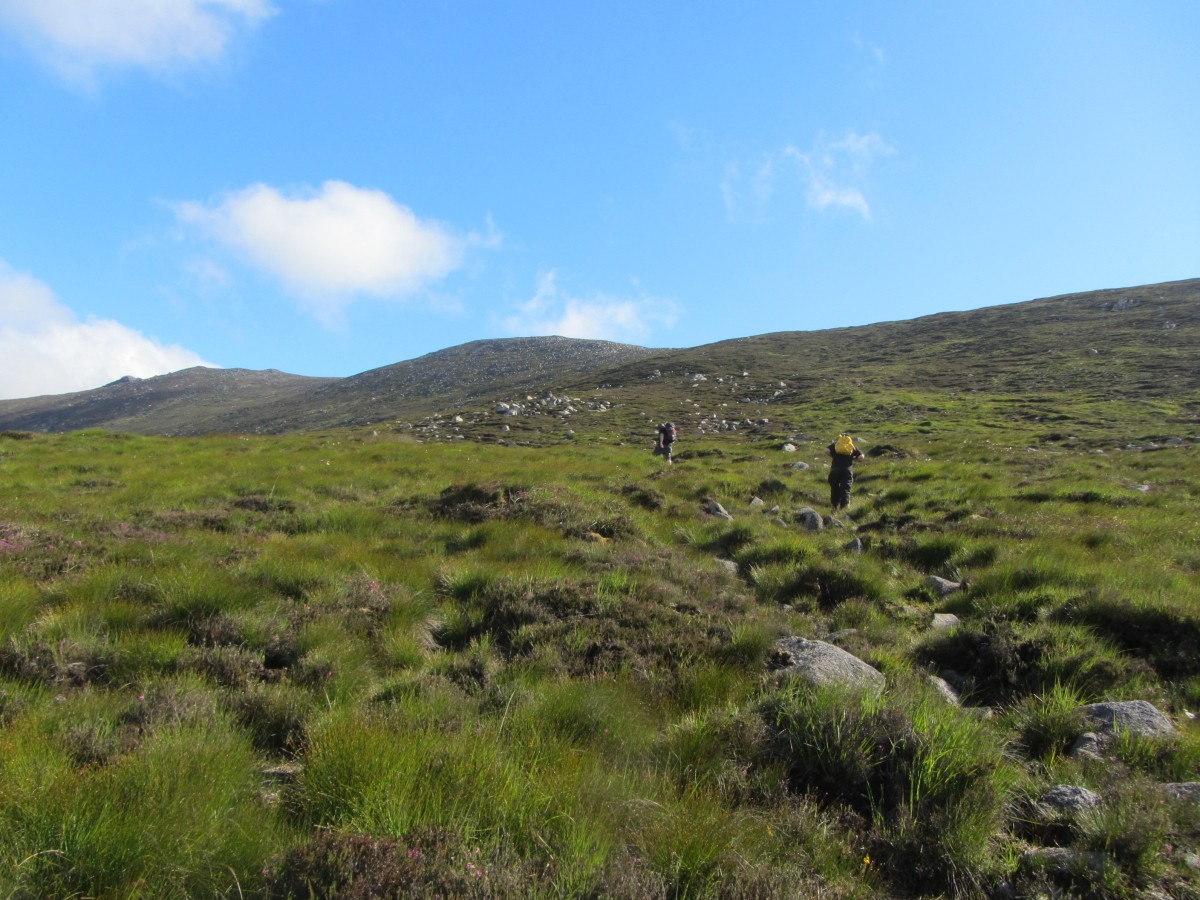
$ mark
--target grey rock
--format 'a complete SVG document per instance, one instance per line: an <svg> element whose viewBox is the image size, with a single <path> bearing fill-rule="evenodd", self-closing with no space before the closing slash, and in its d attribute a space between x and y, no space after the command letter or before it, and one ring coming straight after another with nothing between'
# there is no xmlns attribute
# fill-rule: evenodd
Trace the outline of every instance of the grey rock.
<svg viewBox="0 0 1200 900"><path fill-rule="evenodd" d="M961 623L959 617L951 613L935 613L932 620L931 628L937 631L950 629L958 626Z"/></svg>
<svg viewBox="0 0 1200 900"><path fill-rule="evenodd" d="M796 452L797 448L795 444L789 443L785 443L781 449L785 452Z"/></svg>
<svg viewBox="0 0 1200 900"><path fill-rule="evenodd" d="M804 507L793 512L793 520L805 528L806 530L813 531L821 530L824 526L824 522L820 514L815 510L810 507Z"/></svg>
<svg viewBox="0 0 1200 900"><path fill-rule="evenodd" d="M704 505L703 508L706 513L715 517L727 520L732 520L733 516L718 502L714 500L707 500Z"/></svg>
<svg viewBox="0 0 1200 900"><path fill-rule="evenodd" d="M860 538L856 537L844 545L843 548L856 555L861 555L863 551L864 547L863 543Z"/></svg>
<svg viewBox="0 0 1200 900"><path fill-rule="evenodd" d="M1094 732L1086 732L1078 737L1069 750L1067 755L1072 758L1099 760L1103 758L1107 742Z"/></svg>
<svg viewBox="0 0 1200 900"><path fill-rule="evenodd" d="M960 696L956 690L944 679L935 675L930 675L926 678L929 682L945 700L956 706L961 704Z"/></svg>
<svg viewBox="0 0 1200 900"><path fill-rule="evenodd" d="M1043 794L1039 800L1039 806L1042 811L1052 816L1067 815L1073 815L1099 806L1101 802L1100 796L1089 789L1080 786L1061 784L1051 788Z"/></svg>
<svg viewBox="0 0 1200 900"><path fill-rule="evenodd" d="M1086 722L1093 726L1097 732L1111 734L1121 731L1149 737L1175 735L1177 731L1167 717L1153 705L1145 701L1122 701L1120 702L1104 702L1082 706L1078 709Z"/></svg>
<svg viewBox="0 0 1200 900"><path fill-rule="evenodd" d="M877 693L882 691L885 685L885 678L882 673L846 651L827 642L794 637L780 640L776 646L776 659L783 663L782 668L784 673L804 680L817 687L823 686L846 685Z"/></svg>
<svg viewBox="0 0 1200 900"><path fill-rule="evenodd" d="M717 561L719 565L729 573L736 576L738 573L738 564L733 560L718 558Z"/></svg>
<svg viewBox="0 0 1200 900"><path fill-rule="evenodd" d="M750 506L755 507L761 507L765 506L765 501L760 498L756 496L750 500Z"/></svg>
<svg viewBox="0 0 1200 900"><path fill-rule="evenodd" d="M790 468L797 470L807 470L811 468L810 464L805 462L801 462L791 463Z"/></svg>
<svg viewBox="0 0 1200 900"><path fill-rule="evenodd" d="M1163 785L1163 789L1170 800L1200 804L1200 782L1190 782L1172 783Z"/></svg>
<svg viewBox="0 0 1200 900"><path fill-rule="evenodd" d="M930 587L938 597L943 598L961 589L962 585L958 582L954 582L938 576L931 575L926 578L925 582L926 586Z"/></svg>
<svg viewBox="0 0 1200 900"><path fill-rule="evenodd" d="M1019 859L1020 867L1026 869L1042 869L1059 874L1067 874L1081 867L1094 873L1101 873L1108 864L1107 854L1091 851L1084 851L1061 847L1051 847L1049 848L1040 848L1022 853Z"/></svg>

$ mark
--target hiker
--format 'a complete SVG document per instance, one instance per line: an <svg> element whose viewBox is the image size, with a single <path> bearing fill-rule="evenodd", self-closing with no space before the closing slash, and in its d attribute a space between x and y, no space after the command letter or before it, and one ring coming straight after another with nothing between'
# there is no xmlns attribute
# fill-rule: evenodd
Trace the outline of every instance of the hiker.
<svg viewBox="0 0 1200 900"><path fill-rule="evenodd" d="M830 485L831 507L836 510L848 507L854 478L852 467L855 461L864 458L863 452L859 449L851 435L842 432L836 440L828 445L828 452L831 458L831 464L828 481Z"/></svg>
<svg viewBox="0 0 1200 900"><path fill-rule="evenodd" d="M672 464L672 448L677 434L675 426L672 422L667 422L657 427L657 436L653 454L664 456L668 464Z"/></svg>

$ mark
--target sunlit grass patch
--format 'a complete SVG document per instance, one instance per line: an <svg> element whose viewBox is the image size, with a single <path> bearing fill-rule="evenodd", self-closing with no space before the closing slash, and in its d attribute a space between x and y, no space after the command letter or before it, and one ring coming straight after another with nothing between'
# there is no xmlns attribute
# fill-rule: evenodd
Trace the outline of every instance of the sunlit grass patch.
<svg viewBox="0 0 1200 900"><path fill-rule="evenodd" d="M1028 695L1051 691L1057 684L1066 684L1087 698L1098 699L1117 685L1145 678L1145 671L1110 645L1085 629L1041 623L1017 623L1000 620L985 620L979 624L929 635L912 650L913 659L934 662L939 669L956 672L968 681L967 694L972 702L987 705L1005 705Z"/></svg>
<svg viewBox="0 0 1200 900"><path fill-rule="evenodd" d="M216 615L229 614L249 608L257 602L259 594L255 586L225 571L208 567L196 567L164 573L155 579L153 583L157 596L154 603L157 623L164 625L176 625L191 628Z"/></svg>
<svg viewBox="0 0 1200 900"><path fill-rule="evenodd" d="M848 600L859 598L881 602L894 592L885 574L874 559L847 555L830 559L815 556L804 562L792 562L781 564L750 564L749 579L760 602L785 604L806 610L831 609Z"/></svg>
<svg viewBox="0 0 1200 900"><path fill-rule="evenodd" d="M246 747L220 720L204 724L163 730L150 737L134 752L74 779L63 768L41 766L36 800L23 791L8 792L9 801L0 808L6 826L0 844L15 873L16 886L40 896L115 895L141 890L158 896L222 892L233 889L236 883L255 884L258 861L274 839L272 822L257 803L258 766Z"/></svg>
<svg viewBox="0 0 1200 900"><path fill-rule="evenodd" d="M741 543L733 557L740 567L747 571L756 566L760 567L774 564L805 563L814 559L819 554L819 546L810 536L793 535L775 536L762 540L746 541Z"/></svg>
<svg viewBox="0 0 1200 900"><path fill-rule="evenodd" d="M1194 780L1200 771L1200 733L1195 729L1187 729L1174 736L1149 738L1130 733L1117 734L1114 750L1117 758L1132 769L1143 773L1163 783L1180 782Z"/></svg>
<svg viewBox="0 0 1200 900"><path fill-rule="evenodd" d="M1016 735L1021 750L1031 759L1045 759L1051 764L1068 751L1083 729L1083 722L1078 709L1088 700L1069 685L1059 683L1052 686L1046 692L1024 696L1007 712L1006 717Z"/></svg>
<svg viewBox="0 0 1200 900"><path fill-rule="evenodd" d="M758 764L767 735L765 725L751 705L726 704L698 708L683 715L660 733L655 750L660 766L683 792L702 787L711 789L729 802L752 801L761 792L770 793L773 787L770 772L765 782Z"/></svg>
<svg viewBox="0 0 1200 900"><path fill-rule="evenodd" d="M601 775L594 759L561 752L551 735L534 736L518 728L504 739L492 728L469 740L447 741L443 731L404 726L404 719L341 718L313 733L297 809L310 821L381 835L401 835L425 826L449 827L465 838L483 844L502 840L511 843L520 853L539 856L547 852L569 867L599 865L612 847L625 789L620 780ZM395 740L396 728L403 729L404 741ZM487 792L477 790L479 784L490 785Z"/></svg>
<svg viewBox="0 0 1200 900"><path fill-rule="evenodd" d="M1194 601L1183 597L1127 595L1110 590L1089 592L1058 610L1058 618L1063 621L1083 624L1106 637L1127 651L1132 651L1149 662L1162 676L1172 678L1200 676L1200 610Z"/></svg>
<svg viewBox="0 0 1200 900"><path fill-rule="evenodd" d="M1086 811L1080 815L1078 844L1084 848L1104 853L1115 865L1117 871L1109 873L1107 888L1116 895L1132 896L1149 887L1163 870L1162 851L1172 828L1168 812L1154 784L1140 777L1132 777L1106 786L1105 801L1097 807Z"/></svg>
<svg viewBox="0 0 1200 900"><path fill-rule="evenodd" d="M21 632L35 620L38 613L40 594L36 587L26 579L13 577L0 579L0 643Z"/></svg>
<svg viewBox="0 0 1200 900"><path fill-rule="evenodd" d="M512 713L512 729L529 734L549 734L568 744L591 747L603 752L615 761L630 756L635 756L648 740L650 723L637 696L618 681L565 679L557 681L543 682L518 711Z"/></svg>
<svg viewBox="0 0 1200 900"><path fill-rule="evenodd" d="M296 682L316 687L328 702L341 702L352 703L366 698L379 681L381 673L376 662L376 656L367 640L355 633L337 618L326 616L305 623L301 629L298 641L299 656L290 675Z"/></svg>
<svg viewBox="0 0 1200 900"><path fill-rule="evenodd" d="M987 864L990 840L1001 817L1014 772L1003 759L1003 747L980 722L935 698L885 699L843 690L792 688L776 694L764 704L763 713L774 733L772 754L788 766L791 788L798 792L813 791L830 802L847 803L872 824L871 854L898 885L951 888L971 882Z"/></svg>

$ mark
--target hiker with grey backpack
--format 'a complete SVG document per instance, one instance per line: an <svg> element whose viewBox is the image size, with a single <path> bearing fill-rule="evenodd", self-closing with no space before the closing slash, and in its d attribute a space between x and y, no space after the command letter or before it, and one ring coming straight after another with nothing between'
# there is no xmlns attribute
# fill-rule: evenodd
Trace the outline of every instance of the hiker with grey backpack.
<svg viewBox="0 0 1200 900"><path fill-rule="evenodd" d="M831 495L830 503L833 510L844 509L849 505L854 477L852 467L855 461L863 459L865 455L858 447L852 436L847 433L843 433L827 447L831 460L829 479Z"/></svg>
<svg viewBox="0 0 1200 900"><path fill-rule="evenodd" d="M668 464L672 464L672 452L673 444L676 439L677 433L675 426L672 422L667 422L657 427L657 434L655 446L653 451L654 455L659 455L663 456Z"/></svg>

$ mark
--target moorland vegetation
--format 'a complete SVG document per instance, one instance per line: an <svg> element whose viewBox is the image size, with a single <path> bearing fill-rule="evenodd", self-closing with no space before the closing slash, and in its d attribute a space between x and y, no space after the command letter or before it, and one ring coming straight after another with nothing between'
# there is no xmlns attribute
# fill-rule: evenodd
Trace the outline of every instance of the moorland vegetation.
<svg viewBox="0 0 1200 900"><path fill-rule="evenodd" d="M154 437L92 430L50 436L17 430L0 433L0 894L9 897L1068 897L1195 897L1200 891L1200 802L1186 786L1200 780L1200 395L1193 386L1155 393L1058 384L1032 391L1036 370L991 389L848 384L818 393L786 384L734 428L715 427L727 385L687 367L602 391L573 418L470 415L431 432L387 424L273 436ZM838 645L885 676L882 691L808 683L782 664L779 641L799 636ZM1173 730L1151 737L1119 729L1092 752L1076 752L1090 726L1080 708L1101 701L1145 701L1166 715ZM825 443L850 427L866 449L849 511L829 516ZM652 422L669 416L683 425L673 467L651 455ZM1044 801L1066 785L1095 800L1066 811ZM820 530L805 528L804 508L824 513Z"/></svg>

